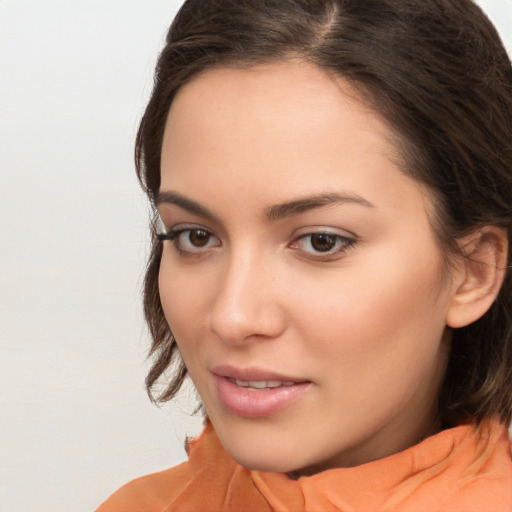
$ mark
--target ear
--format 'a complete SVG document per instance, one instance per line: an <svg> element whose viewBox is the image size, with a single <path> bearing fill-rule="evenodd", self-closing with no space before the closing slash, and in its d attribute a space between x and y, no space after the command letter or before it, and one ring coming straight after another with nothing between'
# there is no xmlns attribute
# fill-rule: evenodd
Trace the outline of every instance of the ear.
<svg viewBox="0 0 512 512"><path fill-rule="evenodd" d="M479 228L469 235L459 240L459 246L463 255L457 263L453 278L453 294L448 308L446 322L449 327L456 328L466 326L477 320L485 314L497 297L505 276L507 260L508 242L506 230L493 225Z"/></svg>

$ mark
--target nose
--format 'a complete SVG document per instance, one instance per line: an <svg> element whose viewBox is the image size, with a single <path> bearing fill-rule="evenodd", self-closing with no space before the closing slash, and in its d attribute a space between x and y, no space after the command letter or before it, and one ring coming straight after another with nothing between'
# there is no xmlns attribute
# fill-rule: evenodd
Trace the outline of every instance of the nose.
<svg viewBox="0 0 512 512"><path fill-rule="evenodd" d="M269 265L255 255L246 254L237 257L226 263L226 268L219 280L217 291L211 310L210 326L212 331L225 343L238 344L253 340L277 338L286 329L286 320L285 309L280 298L282 290L279 289L278 280L272 277L272 272Z"/></svg>

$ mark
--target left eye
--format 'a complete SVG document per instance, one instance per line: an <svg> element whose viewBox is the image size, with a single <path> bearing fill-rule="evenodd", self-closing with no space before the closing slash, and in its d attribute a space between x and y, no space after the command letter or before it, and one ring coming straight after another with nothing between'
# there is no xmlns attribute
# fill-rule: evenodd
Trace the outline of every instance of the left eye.
<svg viewBox="0 0 512 512"><path fill-rule="evenodd" d="M315 255L332 255L343 251L349 247L354 243L353 239L336 234L327 232L320 232L316 233L310 233L302 236L295 241L290 247Z"/></svg>
<svg viewBox="0 0 512 512"><path fill-rule="evenodd" d="M178 237L178 241L184 244L188 244L192 247L197 248L203 248L207 246L210 242L212 238L211 234L207 231L202 229L192 229L181 232Z"/></svg>
<svg viewBox="0 0 512 512"><path fill-rule="evenodd" d="M180 252L189 253L196 253L209 248L219 246L221 242L211 232L203 228L197 227L199 228L192 228L172 230L165 234L159 236L160 240L170 240Z"/></svg>

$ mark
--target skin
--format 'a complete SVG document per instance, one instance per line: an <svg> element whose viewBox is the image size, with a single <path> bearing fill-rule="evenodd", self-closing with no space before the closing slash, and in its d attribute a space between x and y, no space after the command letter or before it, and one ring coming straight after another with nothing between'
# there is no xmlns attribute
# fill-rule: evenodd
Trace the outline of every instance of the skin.
<svg viewBox="0 0 512 512"><path fill-rule="evenodd" d="M386 123L365 105L348 83L304 62L287 62L244 69L216 69L205 72L182 88L171 106L163 142L159 211L166 230L194 229L164 243L159 283L163 308L190 374L224 447L236 461L251 469L309 475L329 468L359 465L403 450L437 430L436 399L446 366L448 338L446 320L455 291L429 220L430 195L423 186L398 170L399 155L392 143L393 133ZM248 418L231 412L220 399L212 370L223 363L238 368L260 368L308 381L307 390L282 410L262 418ZM273 206L323 194L336 194L350 198L312 207L280 209ZM333 251L318 251L320 237L310 235L330 232ZM194 212L176 194L200 205Z"/></svg>

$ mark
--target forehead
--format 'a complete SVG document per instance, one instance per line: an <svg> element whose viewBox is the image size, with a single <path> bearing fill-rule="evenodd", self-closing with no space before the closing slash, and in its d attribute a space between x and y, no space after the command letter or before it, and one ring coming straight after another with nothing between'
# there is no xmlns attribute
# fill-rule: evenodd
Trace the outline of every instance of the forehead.
<svg viewBox="0 0 512 512"><path fill-rule="evenodd" d="M220 180L239 185L238 191L246 196L265 193L271 203L286 200L285 194L298 196L312 193L357 188L356 193L378 195L401 181L410 187L419 185L399 171L401 159L395 143L395 134L385 121L366 104L359 93L343 78L333 76L311 64L295 61L244 68L216 68L202 73L179 91L171 107L165 130L162 152L162 188L189 190L192 183L198 192L202 190L206 193L218 187ZM375 202L374 198L367 196L368 201Z"/></svg>
<svg viewBox="0 0 512 512"><path fill-rule="evenodd" d="M285 128L290 135L313 137L316 130L320 132L331 127L334 120L337 124L341 119L332 114L342 109L347 122L368 126L368 131L376 131L385 138L393 132L376 112L367 105L360 94L346 79L302 61L286 61L277 63L240 68L214 68L203 72L179 89L171 106L166 129L172 129L175 121L185 115L189 121L195 116L200 119L204 128L217 130L221 126L228 127L231 121L239 122L240 135L248 135L244 128L249 128L252 133L258 128L281 130Z"/></svg>

